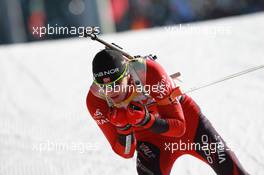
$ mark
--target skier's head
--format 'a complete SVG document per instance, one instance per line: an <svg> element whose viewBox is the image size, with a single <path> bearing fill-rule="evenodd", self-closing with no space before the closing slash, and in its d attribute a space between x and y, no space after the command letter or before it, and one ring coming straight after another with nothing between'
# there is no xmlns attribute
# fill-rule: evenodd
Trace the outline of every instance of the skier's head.
<svg viewBox="0 0 264 175"><path fill-rule="evenodd" d="M115 102L119 102L123 100L125 97L127 93L127 86L129 77L130 77L128 73L128 63L127 61L120 52L113 50L108 49L104 49L96 54L93 60L92 65L94 81L98 86L100 86L104 93L109 97Z"/></svg>
<svg viewBox="0 0 264 175"><path fill-rule="evenodd" d="M92 64L92 68L94 80L96 84L103 85L107 85L112 84L118 81L123 78L127 71L128 66L126 61L122 54L119 52L114 50L108 49L104 49L96 54L93 60Z"/></svg>

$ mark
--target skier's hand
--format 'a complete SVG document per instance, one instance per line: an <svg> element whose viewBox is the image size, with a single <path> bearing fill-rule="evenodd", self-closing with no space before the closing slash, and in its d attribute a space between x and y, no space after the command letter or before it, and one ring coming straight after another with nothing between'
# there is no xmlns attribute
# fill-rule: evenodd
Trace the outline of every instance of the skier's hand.
<svg viewBox="0 0 264 175"><path fill-rule="evenodd" d="M132 127L130 123L129 125L129 122L126 117L126 110L123 108L111 108L109 114L108 113L108 117L110 121L110 123L112 123L115 127L116 125L117 131L120 134L128 134L132 132Z"/></svg>
<svg viewBox="0 0 264 175"><path fill-rule="evenodd" d="M139 126L143 127L148 128L153 124L154 120L154 116L148 113L147 108L141 104L137 102L132 102L128 105L126 114L128 122L132 125L135 126Z"/></svg>

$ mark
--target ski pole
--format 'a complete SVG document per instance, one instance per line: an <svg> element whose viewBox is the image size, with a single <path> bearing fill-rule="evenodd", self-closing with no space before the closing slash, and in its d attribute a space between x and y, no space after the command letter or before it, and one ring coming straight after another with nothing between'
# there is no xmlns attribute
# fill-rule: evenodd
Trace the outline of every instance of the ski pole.
<svg viewBox="0 0 264 175"><path fill-rule="evenodd" d="M203 83L202 84L195 87L193 87L185 91L183 91L183 94L188 93L211 86L215 84L217 84L228 80L231 79L247 74L251 72L258 71L256 70L263 69L264 67L264 65L260 65L258 66L252 67L248 69L232 74L211 82Z"/></svg>

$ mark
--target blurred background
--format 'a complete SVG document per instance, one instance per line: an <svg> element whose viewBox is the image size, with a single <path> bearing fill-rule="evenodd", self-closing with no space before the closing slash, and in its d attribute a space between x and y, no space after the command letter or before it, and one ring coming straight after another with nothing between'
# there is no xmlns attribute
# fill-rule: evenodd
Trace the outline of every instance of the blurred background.
<svg viewBox="0 0 264 175"><path fill-rule="evenodd" d="M113 41L125 47L125 51L134 55L146 55L150 53L157 55L159 63L165 67L167 72L171 74L177 71L181 72L184 87L189 88L259 65L263 65L264 32L264 12L256 13L264 10L264 0L0 0L0 175L97 175L101 174L110 175L136 175L136 155L132 160L125 160L114 153L103 134L88 113L86 105L86 96L91 83L93 82L91 64L93 57L103 46L90 40L78 38L80 32L66 32L38 35L34 29L53 27L52 30L62 27L62 29L87 27L91 33L91 27L98 29L104 34L101 38L108 42ZM190 94L201 107L204 113L231 148L237 155L242 164L252 175L264 175L264 133L264 114L264 75L262 70L196 93ZM197 174L215 175L210 167L195 158L186 156L179 159L175 164L171 174L191 175ZM192 30L174 30L180 23ZM240 15L242 17L226 18L224 17ZM13 44L15 43L31 43L29 44ZM211 19L223 18L217 21ZM146 28L153 28L149 30L141 30Z"/></svg>
<svg viewBox="0 0 264 175"><path fill-rule="evenodd" d="M10 0L0 0L0 44L8 44L20 42L28 42L40 40L55 39L73 37L77 37L76 33L72 34L66 33L62 34L44 35L41 36L33 34L33 28L49 26L77 27L96 26L100 27L100 33L120 32L130 30L135 30L154 27L206 20L230 16L252 13L264 10L264 0L96 0Z"/></svg>

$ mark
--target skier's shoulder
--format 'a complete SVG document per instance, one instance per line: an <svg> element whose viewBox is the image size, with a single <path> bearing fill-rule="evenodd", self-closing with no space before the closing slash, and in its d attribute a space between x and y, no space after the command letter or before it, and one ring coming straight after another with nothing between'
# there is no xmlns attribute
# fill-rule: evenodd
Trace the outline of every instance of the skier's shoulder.
<svg viewBox="0 0 264 175"><path fill-rule="evenodd" d="M135 58L130 62L135 63L138 65L141 65L139 64L147 66L150 64L158 65L160 64L156 61L157 57L152 55L149 55L145 56L135 56Z"/></svg>
<svg viewBox="0 0 264 175"><path fill-rule="evenodd" d="M162 72L164 71L161 65L162 64L159 64L156 60L148 59L147 58L146 63L147 70L150 74L153 73L157 73Z"/></svg>
<svg viewBox="0 0 264 175"><path fill-rule="evenodd" d="M156 56L149 55L147 56L143 56L145 57L139 56L135 58L137 59L133 59L135 60L131 62L133 69L134 67L137 72L142 76L140 77L144 76L144 78L155 78L155 75L159 75L164 73L165 72L161 65L156 61ZM157 76L156 78L158 78Z"/></svg>
<svg viewBox="0 0 264 175"><path fill-rule="evenodd" d="M91 104L89 105L100 103L105 103L105 102L104 98L100 92L99 87L94 83L93 82L90 86L89 90L88 91L87 98L86 96L86 101L87 105Z"/></svg>
<svg viewBox="0 0 264 175"><path fill-rule="evenodd" d="M162 65L157 61L153 59L146 59L146 80L148 83L160 81L162 79L169 79L168 74L167 75L166 71Z"/></svg>

